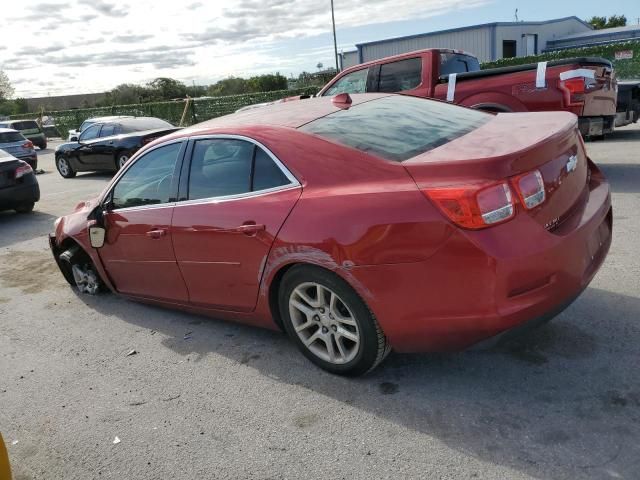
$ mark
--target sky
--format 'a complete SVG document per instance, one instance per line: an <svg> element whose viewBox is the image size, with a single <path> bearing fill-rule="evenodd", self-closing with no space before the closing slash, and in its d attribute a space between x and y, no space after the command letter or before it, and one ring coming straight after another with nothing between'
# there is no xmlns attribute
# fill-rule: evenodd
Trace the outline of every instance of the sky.
<svg viewBox="0 0 640 480"><path fill-rule="evenodd" d="M15 89L15 97L33 97L103 92L123 83L145 83L159 76L175 78L189 84L207 85L230 76L244 76L278 72L287 76L314 70L319 62L326 67L335 65L331 27L330 0L35 0L9 2L15 8L2 10L0 21L0 69L7 74ZM338 47L339 51L353 50L357 43L496 21L513 21L516 7L519 20L537 21L574 15L584 19L597 15L626 14L629 23L639 23L640 0L539 0L535 1L477 0L334 0Z"/></svg>

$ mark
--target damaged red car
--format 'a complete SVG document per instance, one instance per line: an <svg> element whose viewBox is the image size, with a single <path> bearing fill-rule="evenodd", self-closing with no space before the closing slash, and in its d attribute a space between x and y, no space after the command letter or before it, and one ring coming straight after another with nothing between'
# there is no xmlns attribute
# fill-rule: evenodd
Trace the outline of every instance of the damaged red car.
<svg viewBox="0 0 640 480"><path fill-rule="evenodd" d="M562 112L489 114L441 102L399 95L378 94L346 95L287 102L224 116L163 137L141 149L97 198L79 204L74 212L57 220L50 242L55 259L68 283L87 293L109 290L135 300L285 331L306 357L329 372L348 375L364 374L380 363L391 349L402 352L454 351L540 323L559 313L585 289L603 262L611 244L612 216L609 186L602 173L588 157L574 115Z"/></svg>

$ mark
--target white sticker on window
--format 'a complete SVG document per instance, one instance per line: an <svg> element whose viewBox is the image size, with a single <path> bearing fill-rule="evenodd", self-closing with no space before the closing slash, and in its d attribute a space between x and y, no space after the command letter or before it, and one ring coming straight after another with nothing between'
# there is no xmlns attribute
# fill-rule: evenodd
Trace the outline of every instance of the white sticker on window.
<svg viewBox="0 0 640 480"><path fill-rule="evenodd" d="M449 75L447 94L446 100L449 102L453 102L454 101L456 82L457 73L453 73Z"/></svg>
<svg viewBox="0 0 640 480"><path fill-rule="evenodd" d="M546 74L547 62L545 61L543 62L539 62L537 66L536 83L536 88L546 88Z"/></svg>
<svg viewBox="0 0 640 480"><path fill-rule="evenodd" d="M571 70L560 73L560 80L564 80L572 78L576 78L581 77L595 79L595 71L590 69L577 69L575 70Z"/></svg>

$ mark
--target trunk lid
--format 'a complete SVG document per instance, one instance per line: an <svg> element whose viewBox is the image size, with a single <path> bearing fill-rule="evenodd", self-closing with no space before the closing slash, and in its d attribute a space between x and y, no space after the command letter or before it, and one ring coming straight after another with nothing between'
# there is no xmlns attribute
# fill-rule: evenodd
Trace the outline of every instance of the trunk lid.
<svg viewBox="0 0 640 480"><path fill-rule="evenodd" d="M588 165L586 153L577 126L577 116L564 112L543 112L539 113L498 114L491 121L471 132L442 146L403 162L406 168L421 190L459 185L482 185L500 181L506 181L518 175L538 169L542 175L545 186L546 200L540 206L525 212L550 231L555 231L582 204L588 199ZM519 214L526 210L519 203L516 208Z"/></svg>

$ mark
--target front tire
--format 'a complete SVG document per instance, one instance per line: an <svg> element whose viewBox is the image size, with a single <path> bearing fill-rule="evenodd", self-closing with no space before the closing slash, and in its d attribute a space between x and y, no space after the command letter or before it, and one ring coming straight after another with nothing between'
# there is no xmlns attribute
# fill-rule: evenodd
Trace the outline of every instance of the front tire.
<svg viewBox="0 0 640 480"><path fill-rule="evenodd" d="M71 165L68 159L62 156L56 156L55 161L56 167L58 171L63 178L72 178L76 176L76 172Z"/></svg>
<svg viewBox="0 0 640 480"><path fill-rule="evenodd" d="M88 255L78 246L76 244L59 255L59 259L63 264L70 275L65 277L69 279L72 278L75 285L79 292L91 295L95 295L106 290L106 287Z"/></svg>
<svg viewBox="0 0 640 480"><path fill-rule="evenodd" d="M328 271L318 267L306 265L299 265L291 268L283 278L279 293L279 307L285 330L303 354L316 365L331 373L348 376L355 376L364 374L376 367L386 356L390 350L387 340L375 317L361 298L343 279Z"/></svg>

